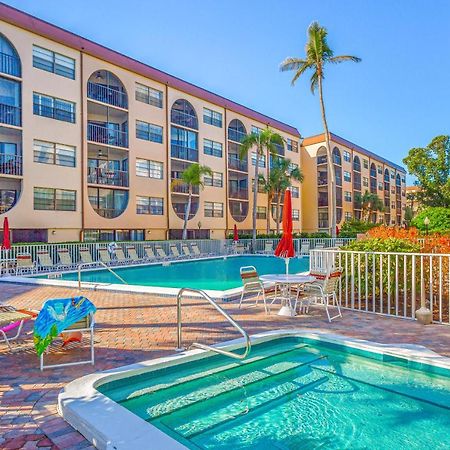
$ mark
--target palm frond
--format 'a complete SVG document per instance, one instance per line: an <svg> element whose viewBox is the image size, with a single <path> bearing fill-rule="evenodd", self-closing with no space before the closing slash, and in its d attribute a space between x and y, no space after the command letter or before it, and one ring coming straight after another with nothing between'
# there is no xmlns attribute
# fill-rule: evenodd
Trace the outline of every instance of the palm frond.
<svg viewBox="0 0 450 450"><path fill-rule="evenodd" d="M304 59L293 57L289 57L280 63L280 71L285 72L283 71L288 71L297 70L303 66L303 65L308 64L308 61Z"/></svg>
<svg viewBox="0 0 450 450"><path fill-rule="evenodd" d="M361 58L355 56L347 55L342 55L338 56L334 56L328 59L329 62L335 64L336 64L348 61L357 62L361 62Z"/></svg>

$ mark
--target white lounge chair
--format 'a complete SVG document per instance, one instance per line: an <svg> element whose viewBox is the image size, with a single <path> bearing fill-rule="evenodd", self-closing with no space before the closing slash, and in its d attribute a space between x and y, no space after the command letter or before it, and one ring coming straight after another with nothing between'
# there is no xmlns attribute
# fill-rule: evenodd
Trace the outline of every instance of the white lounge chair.
<svg viewBox="0 0 450 450"><path fill-rule="evenodd" d="M53 270L57 268L49 254L48 251L42 250L38 251L37 252L38 264L38 268L44 270Z"/></svg>
<svg viewBox="0 0 450 450"><path fill-rule="evenodd" d="M93 266L97 264L93 261L91 253L88 247L81 247L79 250L80 257L81 263L85 265L89 265Z"/></svg>
<svg viewBox="0 0 450 450"><path fill-rule="evenodd" d="M164 250L161 246L157 245L155 248L158 259L164 260L168 259L168 256Z"/></svg>
<svg viewBox="0 0 450 450"><path fill-rule="evenodd" d="M272 254L274 251L273 245L273 241L265 241L264 248L263 254Z"/></svg>
<svg viewBox="0 0 450 450"><path fill-rule="evenodd" d="M107 265L109 265L113 264L109 251L105 248L98 248L99 256L100 261Z"/></svg>
<svg viewBox="0 0 450 450"><path fill-rule="evenodd" d="M169 248L172 255L175 259L179 259L183 257L180 253L177 246L175 244L171 244Z"/></svg>
<svg viewBox="0 0 450 450"><path fill-rule="evenodd" d="M144 251L145 257L144 255L144 260L148 262L153 262L157 260L157 258L154 252L154 250L152 246L144 246Z"/></svg>
<svg viewBox="0 0 450 450"><path fill-rule="evenodd" d="M323 249L325 246L325 244L323 243L318 243L315 245L315 249Z"/></svg>
<svg viewBox="0 0 450 450"><path fill-rule="evenodd" d="M117 249L116 247L115 253L116 259L112 261L114 263L123 265L128 264L131 262L130 258L126 256L123 249L119 247Z"/></svg>
<svg viewBox="0 0 450 450"><path fill-rule="evenodd" d="M301 243L300 254L303 255L309 255L310 251L310 243L308 242L303 242Z"/></svg>
<svg viewBox="0 0 450 450"><path fill-rule="evenodd" d="M127 246L126 248L130 261L137 264L142 262L142 259L138 256L136 248L133 246Z"/></svg>
<svg viewBox="0 0 450 450"><path fill-rule="evenodd" d="M57 249L57 253L59 260L59 265L60 267L69 268L67 269L72 268L76 266L72 259L69 249L65 248L59 248Z"/></svg>
<svg viewBox="0 0 450 450"><path fill-rule="evenodd" d="M29 273L35 273L36 271L36 264L32 260L31 254L27 254L23 253L24 254L17 254L16 259L16 275L20 275L28 272Z"/></svg>
<svg viewBox="0 0 450 450"><path fill-rule="evenodd" d="M194 256L191 252L188 245L186 244L182 244L181 247L183 255L188 258L192 258Z"/></svg>

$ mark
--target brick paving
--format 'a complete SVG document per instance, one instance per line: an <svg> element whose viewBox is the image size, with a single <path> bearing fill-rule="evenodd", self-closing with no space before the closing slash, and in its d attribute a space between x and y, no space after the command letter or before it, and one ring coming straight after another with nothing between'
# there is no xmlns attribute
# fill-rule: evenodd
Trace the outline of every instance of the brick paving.
<svg viewBox="0 0 450 450"><path fill-rule="evenodd" d="M174 351L176 340L176 299L155 297L148 295L83 291L97 306L95 339L96 359L95 367L88 365L40 371L30 335L17 344L17 351L10 353L4 344L0 344L0 449L88 449L93 447L57 414L56 406L58 393L65 384L74 379L94 371L108 369L170 354ZM344 311L344 318L328 323L322 310L316 309L307 317L284 318L274 314L266 316L261 308L247 308L239 311L236 304L226 304L225 308L251 334L282 328L306 328L311 330L324 331L385 343L411 343L423 345L443 355L450 357L450 326L436 325L423 326L411 321L348 311ZM208 305L198 300L188 299L189 308L183 308L184 338L186 344L195 340L209 344L237 337L235 330ZM78 295L77 291L65 288L39 287L4 283L0 284L0 304L39 309L46 299ZM61 351L55 346L48 358L60 360L85 356L88 348L75 344L69 350Z"/></svg>

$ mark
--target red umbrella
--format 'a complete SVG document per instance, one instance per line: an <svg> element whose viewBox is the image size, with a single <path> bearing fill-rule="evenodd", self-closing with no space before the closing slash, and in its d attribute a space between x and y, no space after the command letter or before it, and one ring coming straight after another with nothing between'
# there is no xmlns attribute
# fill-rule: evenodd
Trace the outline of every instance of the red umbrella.
<svg viewBox="0 0 450 450"><path fill-rule="evenodd" d="M3 238L2 247L0 247L4 250L11 250L10 233L8 218L6 217L4 218L3 229Z"/></svg>
<svg viewBox="0 0 450 450"><path fill-rule="evenodd" d="M234 234L233 241L237 242L239 240L238 233L237 225L235 223L234 225Z"/></svg>
<svg viewBox="0 0 450 450"><path fill-rule="evenodd" d="M292 206L291 193L289 189L286 189L284 200L282 223L283 227L283 234L281 239L275 251L275 255L280 257L285 258L286 266L286 273L288 273L289 258L295 257L295 252L293 242L293 238L292 234L293 230L292 213Z"/></svg>

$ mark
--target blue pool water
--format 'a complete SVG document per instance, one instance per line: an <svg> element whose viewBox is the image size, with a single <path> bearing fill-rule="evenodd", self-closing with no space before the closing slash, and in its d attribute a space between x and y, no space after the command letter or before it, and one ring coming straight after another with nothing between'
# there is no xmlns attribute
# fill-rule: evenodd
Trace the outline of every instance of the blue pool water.
<svg viewBox="0 0 450 450"><path fill-rule="evenodd" d="M388 362L360 350L356 351L342 346L320 344L316 341L292 337L279 339L254 346L249 357L241 363L219 355L150 372L107 383L98 387L99 391L191 449L367 449L405 450L422 449L450 449L450 375L442 369L439 374L413 369L406 361L399 358L389 358Z"/></svg>
<svg viewBox="0 0 450 450"><path fill-rule="evenodd" d="M242 285L240 277L240 267L251 265L255 266L259 274L280 273L285 273L285 265L284 260L270 256L258 256L233 256L225 259L221 258L171 263L169 266L158 265L134 266L114 269L128 284L133 285L170 287L178 288L187 287L199 289L224 290L235 288ZM82 281L108 283L119 283L116 277L105 269L91 271L82 273ZM309 257L291 259L289 267L291 273L309 271ZM77 280L77 273L62 274L62 280Z"/></svg>

